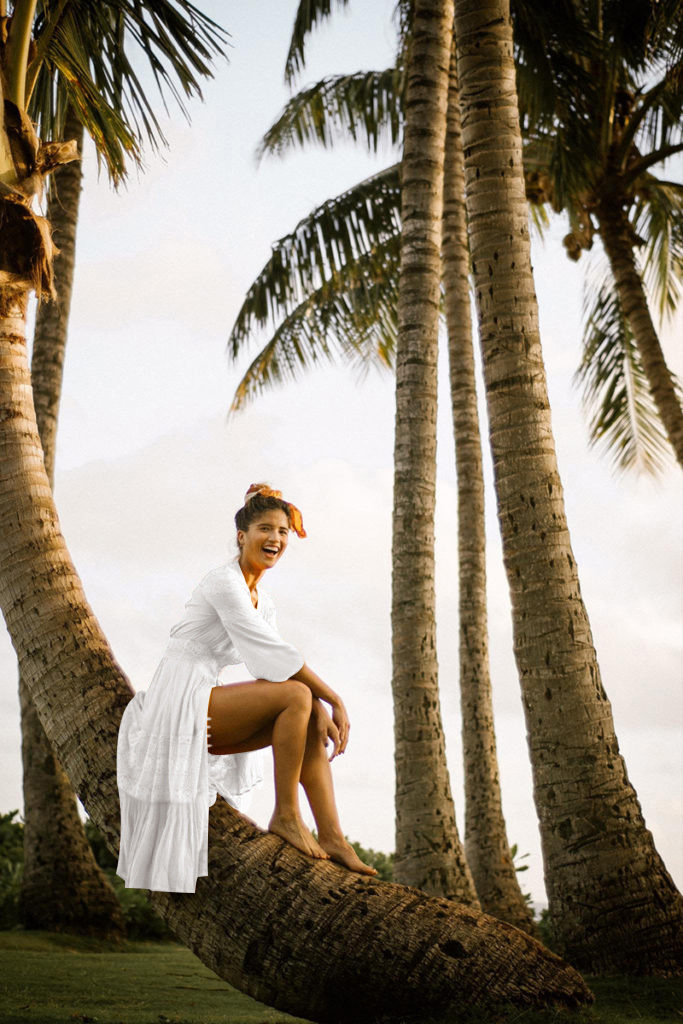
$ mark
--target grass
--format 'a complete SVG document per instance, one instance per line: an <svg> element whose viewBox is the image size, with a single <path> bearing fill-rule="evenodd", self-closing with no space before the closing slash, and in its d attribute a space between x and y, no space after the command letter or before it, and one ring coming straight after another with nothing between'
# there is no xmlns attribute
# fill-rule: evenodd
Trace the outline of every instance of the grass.
<svg viewBox="0 0 683 1024"><path fill-rule="evenodd" d="M123 951L112 951L109 946L92 939L41 931L2 931L0 935L0 1019L3 1024L89 1024L224 1024L295 1024L299 1019L268 1007L239 992L223 981L184 946L170 942L126 942Z"/></svg>
<svg viewBox="0 0 683 1024"><path fill-rule="evenodd" d="M5 1024L166 1024L296 1024L300 1019L267 1007L236 991L207 968L184 946L170 942L126 942L122 951L91 939L47 932L14 930L0 932L0 1020ZM597 997L593 1007L578 1012L513 1010L506 1016L467 1016L470 1024L531 1024L683 1024L683 979L633 978L585 978Z"/></svg>

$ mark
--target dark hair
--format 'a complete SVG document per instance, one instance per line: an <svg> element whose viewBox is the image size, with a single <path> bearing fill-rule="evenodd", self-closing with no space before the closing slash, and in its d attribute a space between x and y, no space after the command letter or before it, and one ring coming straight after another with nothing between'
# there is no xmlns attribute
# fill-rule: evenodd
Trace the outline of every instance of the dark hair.
<svg viewBox="0 0 683 1024"><path fill-rule="evenodd" d="M250 524L258 519L264 512L274 509L278 509L285 512L291 529L291 515L288 503L282 499L270 495L265 496L257 492L239 509L235 515L234 520L237 530L247 531Z"/></svg>

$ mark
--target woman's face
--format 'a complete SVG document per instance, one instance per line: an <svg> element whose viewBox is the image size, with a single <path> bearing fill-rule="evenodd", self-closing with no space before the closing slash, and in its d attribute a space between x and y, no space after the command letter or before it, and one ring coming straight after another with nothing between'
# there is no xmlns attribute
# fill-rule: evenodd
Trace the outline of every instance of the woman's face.
<svg viewBox="0 0 683 1024"><path fill-rule="evenodd" d="M287 547L290 527L286 513L281 509L270 509L263 513L249 525L247 531L238 530L237 536L241 549L240 561L248 564L257 570L269 568L277 563Z"/></svg>

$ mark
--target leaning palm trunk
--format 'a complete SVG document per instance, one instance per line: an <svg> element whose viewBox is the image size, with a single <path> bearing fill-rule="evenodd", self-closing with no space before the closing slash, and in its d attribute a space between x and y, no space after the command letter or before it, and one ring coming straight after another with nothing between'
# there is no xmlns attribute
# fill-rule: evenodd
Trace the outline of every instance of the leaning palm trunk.
<svg viewBox="0 0 683 1024"><path fill-rule="evenodd" d="M434 1015L509 1001L522 1007L554 1000L565 1006L589 1002L592 997L576 972L530 937L491 917L413 889L369 879L334 865L315 862L273 835L262 832L219 800L211 808L209 835L209 876L199 878L195 895L153 892L150 902L178 936L212 971L244 992L281 1009L313 1020L334 1022L397 1021L410 1014ZM25 347L25 319L28 291L0 286L0 574L0 602L22 672L50 742L73 787L114 855L119 850L120 822L116 783L117 728L132 693L88 604L60 530L37 431Z"/></svg>
<svg viewBox="0 0 683 1024"><path fill-rule="evenodd" d="M451 398L454 431L458 493L459 612L460 631L459 660L465 790L465 850L482 910L534 934L533 916L521 892L508 843L501 799L489 666L487 616L484 486L470 309L469 258L464 191L464 168L454 38L450 68L444 184L443 240L443 268L446 316L448 325Z"/></svg>
<svg viewBox="0 0 683 1024"><path fill-rule="evenodd" d="M407 72L404 148L402 164L402 222L396 360L396 404L392 576L393 691L395 720L396 824L395 878L399 881L476 906L478 900L457 831L446 758L439 697L435 629L434 556L434 521L436 466L437 364L443 174L450 41L452 30L452 0L423 0L415 4Z"/></svg>
<svg viewBox="0 0 683 1024"><path fill-rule="evenodd" d="M515 653L521 682L552 923L565 956L591 971L666 972L681 969L681 899L655 848L618 748L609 701L603 688L568 531L554 447L531 266L510 19L507 0L456 0L456 29L466 175L467 210L487 396L490 437L505 565L512 599Z"/></svg>
<svg viewBox="0 0 683 1024"><path fill-rule="evenodd" d="M621 306L631 328L650 390L661 419L679 463L683 468L683 411L652 320L642 282L635 263L633 251L633 230L621 206L612 205L606 200L599 212L600 235L611 267Z"/></svg>
<svg viewBox="0 0 683 1024"><path fill-rule="evenodd" d="M32 702L22 673L18 674L21 718L24 807L24 863L19 901L20 918L25 927L92 934L113 939L124 934L125 925L118 899L95 859L81 821L72 787L53 753ZM31 373L34 404L48 478L53 488L57 422L74 266L76 228L81 185L81 158L56 170L47 211L58 250L54 266L56 301L39 305L33 341ZM84 129L69 107L62 137L76 140L80 151Z"/></svg>

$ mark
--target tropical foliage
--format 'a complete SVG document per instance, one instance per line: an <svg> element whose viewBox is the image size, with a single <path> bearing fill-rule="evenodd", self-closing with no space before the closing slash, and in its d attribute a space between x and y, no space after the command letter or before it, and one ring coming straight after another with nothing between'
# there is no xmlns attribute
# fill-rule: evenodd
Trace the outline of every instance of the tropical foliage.
<svg viewBox="0 0 683 1024"><path fill-rule="evenodd" d="M658 176L653 170L683 150L683 107L682 14L680 4L666 0L656 3L638 1L629 3L569 4L563 2L529 16L526 4L512 4L525 165L529 192L536 199L567 215L570 230L563 240L568 256L577 261L599 236L609 263L596 287L594 274L587 275L583 360L578 375L590 420L590 438L609 452L616 467L659 469L668 450L666 431L680 461L683 442L680 385L666 367L649 308L650 304L664 320L678 305L683 277L683 184ZM642 283L648 285L649 304Z"/></svg>
<svg viewBox="0 0 683 1024"><path fill-rule="evenodd" d="M183 99L201 95L200 79L211 77L213 59L223 54L228 33L188 0L119 0L94 4L85 0L70 0L57 4L39 0L33 25L26 22L26 31L32 31L23 95L20 87L12 98L30 110L40 136L61 138L68 102L72 104L114 182L120 182L125 173L127 158L141 165L143 140L155 148L166 142L149 86L155 84L166 106L166 96L172 97L185 116L189 116ZM13 20L30 9L31 4L20 0L13 5ZM8 72L20 84L20 67Z"/></svg>
<svg viewBox="0 0 683 1024"><path fill-rule="evenodd" d="M634 243L642 239L641 275L660 313L669 314L676 308L683 274L683 186L656 178L650 169L679 149L680 119L675 116L680 97L680 62L675 33L664 31L665 20L657 16L657 44L643 16L651 5L640 2L640 34L632 27L632 39L615 53L611 43L614 33L595 34L574 3L561 3L544 12L520 2L513 4L522 124L525 134L525 174L532 221L540 232L548 222L546 208L569 214L571 230L564 240L568 255L576 259L600 229L587 181L600 179L601 194L628 196ZM288 236L275 243L273 250L285 259L268 261L249 290L230 337L231 356L242 352L255 327L264 328L271 337L244 374L236 391L233 408L238 408L263 387L294 376L321 355L330 358L346 348L338 335L330 344L330 335L350 324L356 296L367 342L362 351L388 365L395 337L390 316L391 300L373 305L384 313L374 333L366 320L372 309L356 285L359 275L372 272L357 260L368 260L378 246L387 255L386 219L375 222L373 189L386 204L386 180L381 172L344 194L345 203L333 220L323 215L337 202L331 199L302 220L296 229L302 238L320 232L308 259L319 268L318 247L335 248L351 263L346 274L334 265L336 289L354 283L342 300L344 318L327 316L307 330L305 349L297 352L298 322L312 293L306 261L286 259ZM624 347L624 315L613 275L604 270L599 302L587 277L584 350L576 381L582 386L591 443L597 443L617 468L654 471L663 466L669 448L658 408L636 344ZM402 62L385 71L329 76L295 94L263 137L257 152L259 159L314 142L327 147L350 137L376 152L380 140L396 144L400 139L404 82ZM620 139L621 150L616 151L606 126L613 124L626 78L641 100L629 122L630 132ZM640 172L624 192L613 165L631 158L638 153ZM359 211L365 231L360 248L349 253L344 238L354 231L354 211ZM263 307L266 298L278 319L252 318L257 291ZM599 321L610 359L598 359L594 326ZM296 291L299 302L277 308L277 296ZM635 83L661 70L659 81L645 91ZM396 285L389 263L379 283L390 289ZM294 46L302 69L305 35L301 32ZM606 15L622 22L621 5L611 4ZM315 301L332 302L330 291L318 291ZM591 115L600 94L602 122ZM609 60L613 71L595 74ZM595 167L602 147L604 171ZM398 216L400 196L392 190Z"/></svg>
<svg viewBox="0 0 683 1024"><path fill-rule="evenodd" d="M240 409L247 400L276 383L297 378L302 370L323 359L332 360L341 356L363 370L374 364L391 368L396 341L400 226L400 198L399 165L393 165L332 200L328 200L273 245L271 257L249 289L231 332L229 349L231 357L237 360L256 329L273 330L271 339L247 369L237 389L231 408Z"/></svg>

